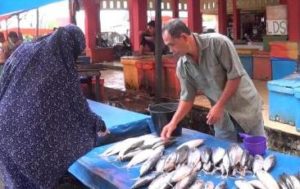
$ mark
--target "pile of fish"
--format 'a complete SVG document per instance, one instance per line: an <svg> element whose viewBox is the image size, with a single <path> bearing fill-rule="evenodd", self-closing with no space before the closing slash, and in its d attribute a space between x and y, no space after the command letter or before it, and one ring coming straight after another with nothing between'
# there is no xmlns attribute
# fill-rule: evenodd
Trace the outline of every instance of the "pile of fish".
<svg viewBox="0 0 300 189"><path fill-rule="evenodd" d="M239 180L235 181L235 184L238 189L286 189L300 189L300 178L299 174L298 176L283 174L280 177L278 182L274 179L272 175L267 172L263 170L260 170L256 172L257 180L246 181L244 180Z"/></svg>
<svg viewBox="0 0 300 189"><path fill-rule="evenodd" d="M147 160L153 153L163 152L164 148L167 147L175 142L175 140L163 141L161 138L151 134L147 134L149 135L145 135L137 137L129 138L119 142L114 145L110 147L101 154L101 156L108 156L117 155L117 159L121 161L130 161L127 165L128 168L143 162Z"/></svg>
<svg viewBox="0 0 300 189"><path fill-rule="evenodd" d="M164 155L165 149L167 147L175 142L175 140L165 141L158 137L150 134L127 139L112 146L100 155L103 156L107 156L116 155L118 160L123 161L128 161L126 167L128 168L143 163L140 167L140 176L131 188L133 189L148 186L149 189L180 188L180 189L191 188L200 188L215 189L226 188L226 182L221 182L215 187L213 182L209 181L205 182L202 180L197 179L197 174L200 170L208 174L218 174L224 177L231 176L238 177L242 177L248 174L252 174L261 175L262 172L264 176L268 174L267 172L270 171L275 164L276 160L274 155L268 155L265 159L259 155L253 156L243 149L237 144L233 144L227 149L219 147L213 149L205 146L200 149L196 148L204 143L204 139L195 139L182 144L173 151L168 154ZM235 184L239 187L240 182L244 183L247 181L240 180Z"/></svg>

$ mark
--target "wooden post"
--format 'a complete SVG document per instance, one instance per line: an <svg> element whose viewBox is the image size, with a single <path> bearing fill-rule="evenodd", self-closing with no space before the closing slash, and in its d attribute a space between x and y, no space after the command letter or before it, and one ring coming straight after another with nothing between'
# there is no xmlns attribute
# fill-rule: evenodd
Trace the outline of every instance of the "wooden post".
<svg viewBox="0 0 300 189"><path fill-rule="evenodd" d="M191 31L199 33L203 32L202 31L202 15L200 11L200 0L187 0L188 18L188 26L191 30Z"/></svg>
<svg viewBox="0 0 300 189"><path fill-rule="evenodd" d="M140 38L140 33L145 30L147 22L147 3L144 3L147 1L137 0L128 0L129 5L129 9L130 27L130 35L131 43L133 46L133 51L137 52L138 50L139 52Z"/></svg>
<svg viewBox="0 0 300 189"><path fill-rule="evenodd" d="M172 5L171 3L172 11L172 17L175 18L179 18L179 9L178 8L179 0L173 0L171 1Z"/></svg>
<svg viewBox="0 0 300 189"><path fill-rule="evenodd" d="M155 64L156 78L156 91L155 95L156 99L156 102L159 102L161 98L162 94L162 74L163 76L162 67L162 35L155 35L155 58L156 66ZM155 3L155 27L155 32L156 34L160 34L162 33L162 29L161 27L162 23L161 16L161 0L156 0Z"/></svg>
<svg viewBox="0 0 300 189"><path fill-rule="evenodd" d="M227 19L226 4L226 0L218 0L218 23L219 33L226 35L227 33Z"/></svg>

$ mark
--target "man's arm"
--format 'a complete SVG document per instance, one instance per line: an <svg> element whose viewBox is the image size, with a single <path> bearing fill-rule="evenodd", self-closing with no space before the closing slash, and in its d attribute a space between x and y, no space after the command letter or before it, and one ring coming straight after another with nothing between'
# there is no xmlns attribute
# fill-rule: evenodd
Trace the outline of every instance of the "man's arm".
<svg viewBox="0 0 300 189"><path fill-rule="evenodd" d="M185 116L191 109L193 105L194 99L190 101L186 101L180 100L178 107L175 114L174 115L171 121L166 125L164 127L161 133L161 137L164 139L166 139L170 137L172 133L176 128L178 124Z"/></svg>
<svg viewBox="0 0 300 189"><path fill-rule="evenodd" d="M237 77L239 78L232 79L227 81L225 87L225 88L221 95L219 99L216 103L210 110L207 116L207 124L212 125L219 121L221 117L222 115L223 117L224 107L230 98L234 95L237 90L240 83L241 77Z"/></svg>

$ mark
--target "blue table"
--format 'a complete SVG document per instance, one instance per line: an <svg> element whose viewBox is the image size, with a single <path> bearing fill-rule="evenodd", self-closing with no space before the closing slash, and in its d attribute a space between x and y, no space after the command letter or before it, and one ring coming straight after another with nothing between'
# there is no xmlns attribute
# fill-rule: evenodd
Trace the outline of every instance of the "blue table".
<svg viewBox="0 0 300 189"><path fill-rule="evenodd" d="M124 167L127 163L123 163L116 161L115 157L101 157L98 155L105 151L111 144L107 145L95 148L85 155L79 159L69 168L69 172L87 186L91 188L120 189L127 189L131 187L135 181L139 174L139 170L140 166L138 166L128 169ZM268 150L266 154L267 155L271 153L275 155L277 159L277 163L273 169L272 169L271 173L277 180L279 175L283 173L292 174L297 174L300 170L300 157L293 156L272 151ZM220 140L212 136L198 132L187 129L183 129L183 135L177 138L176 144L171 147L167 149L167 153L173 150L177 146L182 143L186 141L198 138L206 139L203 146L208 146L213 148L219 146L227 149L230 144L228 141ZM218 175L208 175L200 171L198 177L204 180L212 180L215 184L219 183L223 179ZM228 188L233 188L234 183L234 179L228 177L226 180ZM251 180L256 177L251 176L247 176L246 179Z"/></svg>
<svg viewBox="0 0 300 189"><path fill-rule="evenodd" d="M142 135L146 133L150 133L149 125L149 121L151 121L151 117L147 115L142 114L129 111L111 106L101 103L89 100L87 100L90 108L93 112L102 117L102 118L106 124L107 128L109 129L111 133L104 137L98 139L97 143L100 145L106 144L122 140L126 138L131 137Z"/></svg>

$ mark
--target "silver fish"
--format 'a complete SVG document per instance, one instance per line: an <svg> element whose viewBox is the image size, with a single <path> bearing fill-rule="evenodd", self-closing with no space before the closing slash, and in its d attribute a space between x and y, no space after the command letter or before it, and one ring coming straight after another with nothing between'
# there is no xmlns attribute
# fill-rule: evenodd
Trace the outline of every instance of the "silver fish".
<svg viewBox="0 0 300 189"><path fill-rule="evenodd" d="M195 140L191 140L184 143L178 146L177 149L181 148L183 146L188 146L190 149L195 148L196 148L204 143L204 139L193 139Z"/></svg>
<svg viewBox="0 0 300 189"><path fill-rule="evenodd" d="M172 152L172 153L168 155L165 161L163 170L169 172L175 169L176 165L177 154L176 152Z"/></svg>
<svg viewBox="0 0 300 189"><path fill-rule="evenodd" d="M283 180L279 180L278 183L279 187L282 189L289 189L285 182Z"/></svg>
<svg viewBox="0 0 300 189"><path fill-rule="evenodd" d="M282 184L285 183L283 184L287 187L285 188L292 189L296 189L294 188L298 189L298 188L300 189L300 182L297 177L292 175L288 175L284 173L284 175L283 173L280 177L280 180L284 183L280 183Z"/></svg>
<svg viewBox="0 0 300 189"><path fill-rule="evenodd" d="M237 187L237 188L242 189L255 189L251 184L246 181L242 180L237 180L236 179L235 184Z"/></svg>
<svg viewBox="0 0 300 189"><path fill-rule="evenodd" d="M193 167L186 165L184 165L180 167L175 170L173 175L171 179L171 183L175 183L181 180L186 177L192 173Z"/></svg>
<svg viewBox="0 0 300 189"><path fill-rule="evenodd" d="M196 172L201 170L202 168L202 163L203 162L199 161L198 162L195 166L193 170L193 172Z"/></svg>
<svg viewBox="0 0 300 189"><path fill-rule="evenodd" d="M248 165L247 164L249 156L249 152L245 150L244 149L240 163L240 166L244 167Z"/></svg>
<svg viewBox="0 0 300 189"><path fill-rule="evenodd" d="M300 181L297 177L293 175L289 175L289 177L293 184L294 188L295 189L300 189Z"/></svg>
<svg viewBox="0 0 300 189"><path fill-rule="evenodd" d="M144 140L144 143L141 147L141 149L147 149L151 148L158 143L162 142L162 139L159 137L152 137L154 138L150 138L146 140Z"/></svg>
<svg viewBox="0 0 300 189"><path fill-rule="evenodd" d="M251 171L252 171L253 167L254 157L250 154L248 157L248 159L246 165L247 169Z"/></svg>
<svg viewBox="0 0 300 189"><path fill-rule="evenodd" d="M156 172L164 172L164 168L165 162L167 158L166 156L163 156L157 163L155 167Z"/></svg>
<svg viewBox="0 0 300 189"><path fill-rule="evenodd" d="M118 155L119 158L121 158L129 151L140 146L144 143L144 139L141 137L137 137L139 138L132 138L128 140L125 141L127 142L123 142L123 145Z"/></svg>
<svg viewBox="0 0 300 189"><path fill-rule="evenodd" d="M205 147L201 149L200 154L202 163L206 163L210 161L212 153L212 152L211 148L207 147Z"/></svg>
<svg viewBox="0 0 300 189"><path fill-rule="evenodd" d="M134 184L131 188L132 189L136 189L147 185L162 173L154 172L153 172L143 177L140 177Z"/></svg>
<svg viewBox="0 0 300 189"><path fill-rule="evenodd" d="M151 182L149 186L148 185L148 189L166 189L171 187L172 186L170 182L170 180L172 176L173 173L172 172L170 173L165 173L159 176Z"/></svg>
<svg viewBox="0 0 300 189"><path fill-rule="evenodd" d="M166 148L175 143L177 141L175 139L172 139L168 140L162 140L156 143L152 146L152 149L154 149L160 146L164 146Z"/></svg>
<svg viewBox="0 0 300 189"><path fill-rule="evenodd" d="M225 154L225 152L226 152L224 148L218 147L217 148L213 150L212 157L213 164L216 165L221 161Z"/></svg>
<svg viewBox="0 0 300 189"><path fill-rule="evenodd" d="M210 181L207 181L205 184L204 189L214 189L214 183Z"/></svg>
<svg viewBox="0 0 300 189"><path fill-rule="evenodd" d="M191 149L189 152L188 158L187 160L187 164L192 166L194 167L200 160L200 151L198 149L194 148L195 149Z"/></svg>
<svg viewBox="0 0 300 189"><path fill-rule="evenodd" d="M203 171L207 172L207 173L212 171L213 169L213 163L212 165L211 161L207 161L209 162L203 164Z"/></svg>
<svg viewBox="0 0 300 189"><path fill-rule="evenodd" d="M262 156L260 155L255 155L253 163L252 168L253 173L257 173L256 172L263 169L264 160Z"/></svg>
<svg viewBox="0 0 300 189"><path fill-rule="evenodd" d="M218 183L214 189L227 189L227 185L225 181L221 181L223 182Z"/></svg>
<svg viewBox="0 0 300 189"><path fill-rule="evenodd" d="M194 183L194 182L197 178L197 174L198 173L194 172L184 178L178 182L176 184L173 188L174 189L188 189L191 184Z"/></svg>
<svg viewBox="0 0 300 189"><path fill-rule="evenodd" d="M190 187L190 189L203 189L205 184L206 183L202 180L196 180Z"/></svg>
<svg viewBox="0 0 300 189"><path fill-rule="evenodd" d="M127 153L123 156L121 157L116 158L121 161L127 161L131 159L136 155L141 152L141 149L138 148L134 150Z"/></svg>
<svg viewBox="0 0 300 189"><path fill-rule="evenodd" d="M261 181L257 180L252 180L247 182L249 183L254 187L258 189L267 189L263 184Z"/></svg>
<svg viewBox="0 0 300 189"><path fill-rule="evenodd" d="M269 189L280 189L275 179L267 172L263 170L258 170L256 173L257 177L263 184L264 185Z"/></svg>
<svg viewBox="0 0 300 189"><path fill-rule="evenodd" d="M184 145L184 147L183 145L180 149L179 147L175 152L177 156L176 157L176 165L180 164L184 164L185 163L187 159L189 154L189 149L190 151L189 147Z"/></svg>
<svg viewBox="0 0 300 189"><path fill-rule="evenodd" d="M152 155L143 163L140 169L140 176L142 176L146 174L153 169L156 164L161 157L163 153L164 149L164 147L160 147L154 150Z"/></svg>
<svg viewBox="0 0 300 189"><path fill-rule="evenodd" d="M133 166L143 162L145 161L153 154L154 150L150 149L146 149L141 151L133 157L127 165L126 167L129 168Z"/></svg>
<svg viewBox="0 0 300 189"><path fill-rule="evenodd" d="M176 141L175 139L172 139L168 140L163 140L157 143L152 147L153 149L157 148L157 147L162 145L166 148L174 144Z"/></svg>
<svg viewBox="0 0 300 189"><path fill-rule="evenodd" d="M274 166L276 162L276 157L274 155L270 155L268 156L264 159L263 168L265 171L269 172Z"/></svg>
<svg viewBox="0 0 300 189"><path fill-rule="evenodd" d="M224 173L225 173L227 177L230 171L230 162L229 157L227 152L226 152L223 158L222 164L223 168L221 169L224 169L225 172L221 174L224 175Z"/></svg>
<svg viewBox="0 0 300 189"><path fill-rule="evenodd" d="M293 184L289 181L287 179L287 174L283 173L285 174L280 175L278 185L279 185L281 189L292 189L293 185L292 187Z"/></svg>
<svg viewBox="0 0 300 189"><path fill-rule="evenodd" d="M233 167L234 167L241 161L243 153L243 149L237 144L232 144L229 148L228 153L230 161L230 166Z"/></svg>
<svg viewBox="0 0 300 189"><path fill-rule="evenodd" d="M126 142L126 140L125 140L121 142L119 142L111 146L102 153L101 156L109 156L113 155L118 154L121 149L122 149L123 143L124 142Z"/></svg>

